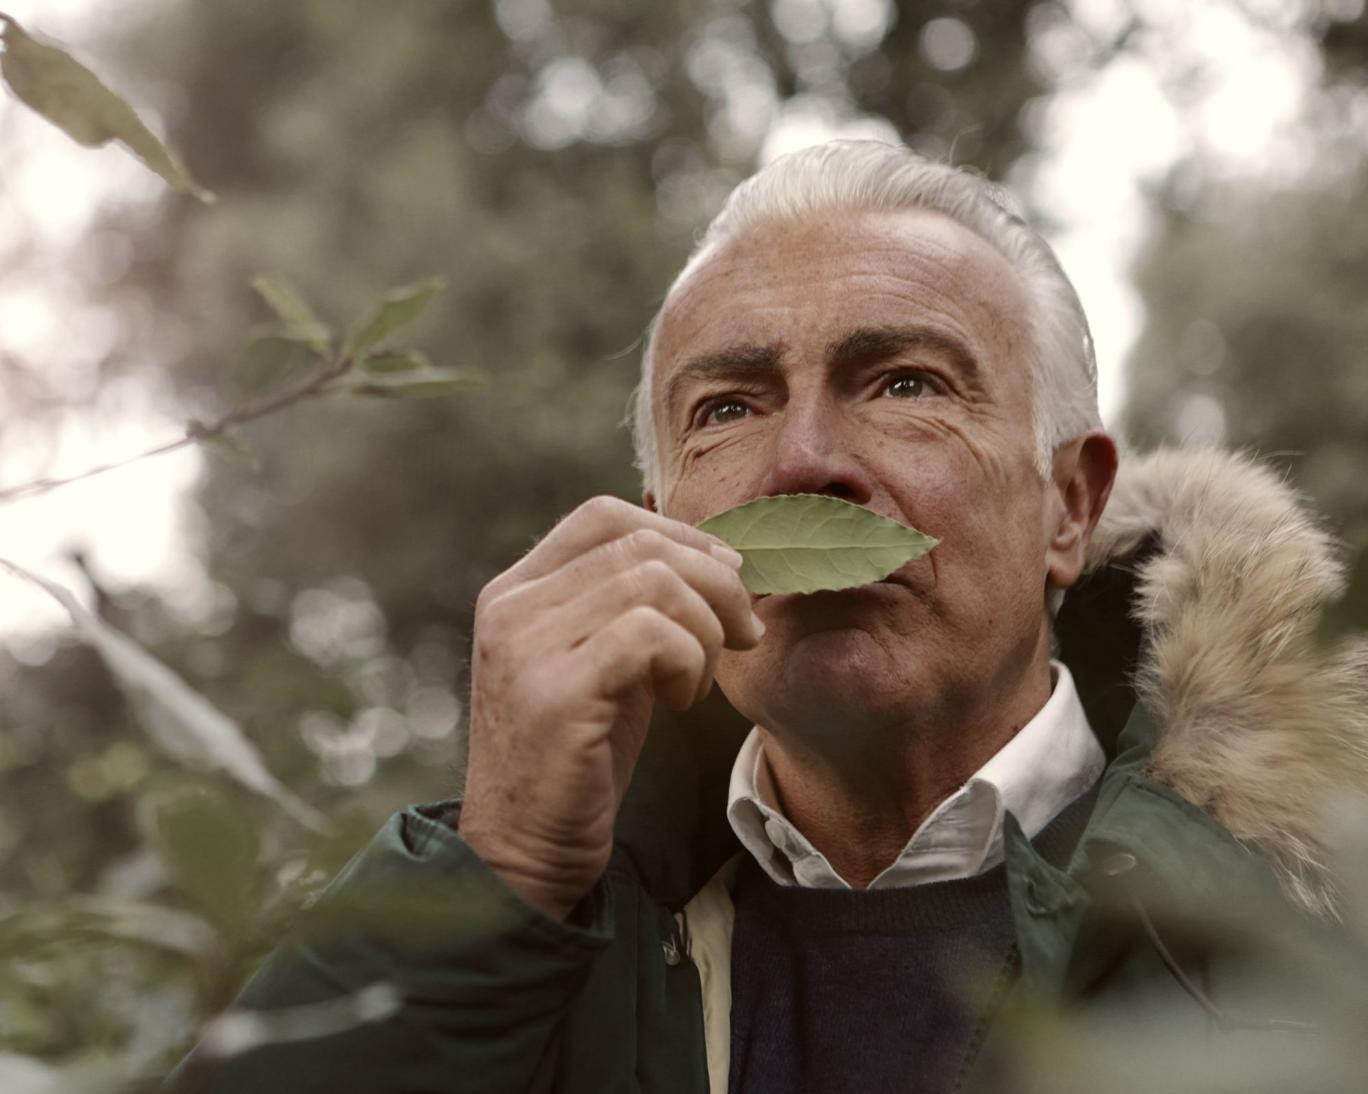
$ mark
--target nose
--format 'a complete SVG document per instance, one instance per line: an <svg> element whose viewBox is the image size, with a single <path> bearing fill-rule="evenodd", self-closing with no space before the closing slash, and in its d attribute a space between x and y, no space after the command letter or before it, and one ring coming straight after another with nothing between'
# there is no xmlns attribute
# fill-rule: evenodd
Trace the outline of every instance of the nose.
<svg viewBox="0 0 1368 1094"><path fill-rule="evenodd" d="M760 490L761 495L808 493L829 495L861 505L869 504L874 492L873 480L856 455L854 430L856 425L846 419L838 407L825 400L802 401L792 397L784 410L777 430L772 438L771 461Z"/></svg>

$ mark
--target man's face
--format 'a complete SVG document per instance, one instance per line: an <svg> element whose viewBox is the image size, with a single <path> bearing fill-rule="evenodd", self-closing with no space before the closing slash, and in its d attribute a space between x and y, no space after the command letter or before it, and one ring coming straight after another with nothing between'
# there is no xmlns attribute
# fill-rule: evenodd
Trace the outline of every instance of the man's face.
<svg viewBox="0 0 1368 1094"><path fill-rule="evenodd" d="M692 524L757 496L805 492L836 495L936 536L941 545L878 584L848 591L758 598L755 607L768 629L756 650L723 654L716 678L735 707L763 726L837 735L849 724L888 729L944 711L976 710L975 697L1013 688L1045 656L1046 492L1034 468L1027 298L1007 260L973 232L937 212L915 211L856 213L762 227L729 242L672 292L657 330L653 406L662 470L660 495L646 500L665 514Z"/></svg>

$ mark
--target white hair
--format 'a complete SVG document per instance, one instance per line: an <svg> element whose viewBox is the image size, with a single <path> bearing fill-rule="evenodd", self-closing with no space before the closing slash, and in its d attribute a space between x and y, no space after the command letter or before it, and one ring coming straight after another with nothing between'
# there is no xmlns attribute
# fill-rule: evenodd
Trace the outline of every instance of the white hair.
<svg viewBox="0 0 1368 1094"><path fill-rule="evenodd" d="M975 232L1004 256L1020 277L1030 302L1030 360L1036 468L1044 481L1051 473L1054 450L1061 444L1102 425L1097 406L1095 357L1088 323L1076 293L1049 245L1007 206L1007 194L976 174L927 160L904 148L880 142L837 140L780 157L736 187L709 226L666 296L727 242L760 225L808 218L833 211L892 211L921 208L937 211ZM650 324L644 350L640 381L633 396L632 427L636 458L646 489L661 495L660 466L652 403L655 335L661 312Z"/></svg>

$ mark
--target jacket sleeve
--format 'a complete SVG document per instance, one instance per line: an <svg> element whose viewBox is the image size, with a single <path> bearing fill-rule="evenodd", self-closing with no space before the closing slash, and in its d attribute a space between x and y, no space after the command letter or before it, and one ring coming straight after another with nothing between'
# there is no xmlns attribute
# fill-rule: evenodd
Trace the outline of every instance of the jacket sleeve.
<svg viewBox="0 0 1368 1094"><path fill-rule="evenodd" d="M309 1015L308 1006L342 999L378 982L390 985L400 999L397 1011L385 1020L352 1024L329 1035L278 1040L224 1056L207 1038L176 1071L176 1088L184 1091L276 1094L479 1091L483 1094L520 1094L541 1087L554 1062L557 1029L599 954L613 938L612 905L601 881L564 923L549 918L518 897L440 816L451 812L451 802L398 813L336 879L304 919L299 942L277 949L245 989L233 1009L264 1020L268 1032L274 1011L279 1031L299 1027L291 1015Z"/></svg>

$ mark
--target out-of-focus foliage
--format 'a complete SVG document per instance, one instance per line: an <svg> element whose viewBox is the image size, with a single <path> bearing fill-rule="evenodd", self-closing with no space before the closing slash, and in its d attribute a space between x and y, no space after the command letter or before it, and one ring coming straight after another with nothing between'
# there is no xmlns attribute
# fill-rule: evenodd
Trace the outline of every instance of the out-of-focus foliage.
<svg viewBox="0 0 1368 1094"><path fill-rule="evenodd" d="M191 179L177 159L146 126L127 102L105 86L96 75L60 48L34 40L16 21L0 12L0 40L5 47L0 59L0 71L7 86L19 99L65 131L75 142L92 147L119 140L173 187L209 203L213 197Z"/></svg>
<svg viewBox="0 0 1368 1094"><path fill-rule="evenodd" d="M147 0L110 46L160 97L176 148L221 199L211 211L183 201L107 219L73 265L98 271L96 293L131 320L103 371L111 383L141 368L172 386L187 415L213 422L232 406L231 389L287 381L296 345L315 351L333 334L276 282L256 284L281 320L233 363L263 307L247 286L258 270L277 270L326 316L359 314L382 287L431 269L447 282L421 327L425 356L376 343L364 381L376 388L411 381L410 365L488 372L490 388L452 400L310 402L237 432L257 462L217 461L199 496L205 579L183 598L105 590L99 572L87 573L103 618L144 645L243 727L278 780L331 819L337 834L318 841L273 807L173 764L147 747L132 710L94 652L70 639L36 665L0 656L0 943L14 958L0 963L0 1047L65 1067L108 1052L127 1075L153 1074L177 1056L202 1020L220 1010L305 895L333 874L392 808L457 791L469 617L476 592L562 514L595 492L639 495L622 421L644 327L701 226L730 186L814 118L886 135L1001 177L1029 147L1024 119L1058 73L1031 46L1047 36L1081 64L1129 49L1129 28L1102 41L1063 4L796 0L625 5L588 1ZM1228 434L1271 451L1295 446L1333 465L1312 486L1347 524L1362 488L1351 408L1362 405L1362 318L1350 303L1368 279L1352 246L1364 184L1360 175L1320 204L1300 192L1243 195L1250 217L1230 218L1224 190L1191 205L1155 242L1146 281L1151 329L1137 354L1135 432L1145 438L1170 432L1184 392L1243 399L1260 385L1277 396L1224 405ZM1277 339L1314 336L1323 351L1298 355L1338 400L1318 398L1296 430L1268 411L1312 405L1297 367L1274 366ZM1362 79L1362 19L1320 22L1334 80ZM1256 328L1281 290L1292 323Z"/></svg>
<svg viewBox="0 0 1368 1094"><path fill-rule="evenodd" d="M1171 215L1169 226L1145 260L1140 275L1149 319L1133 360L1130 432L1143 445L1161 440L1223 442L1271 455L1293 468L1296 479L1346 531L1368 537L1368 429L1368 308L1363 307L1368 275L1368 166L1295 190L1215 184L1197 203Z"/></svg>
<svg viewBox="0 0 1368 1094"><path fill-rule="evenodd" d="M1324 91L1308 110L1297 140L1258 178L1233 177L1196 155L1177 168L1155 201L1160 223L1138 265L1137 278L1147 311L1143 334L1131 356L1125 432L1141 448L1158 443L1223 444L1250 450L1280 463L1348 545L1351 583L1345 600L1330 615L1332 633L1368 627L1368 325L1368 33L1368 20L1359 4L1357 18L1323 25Z"/></svg>

